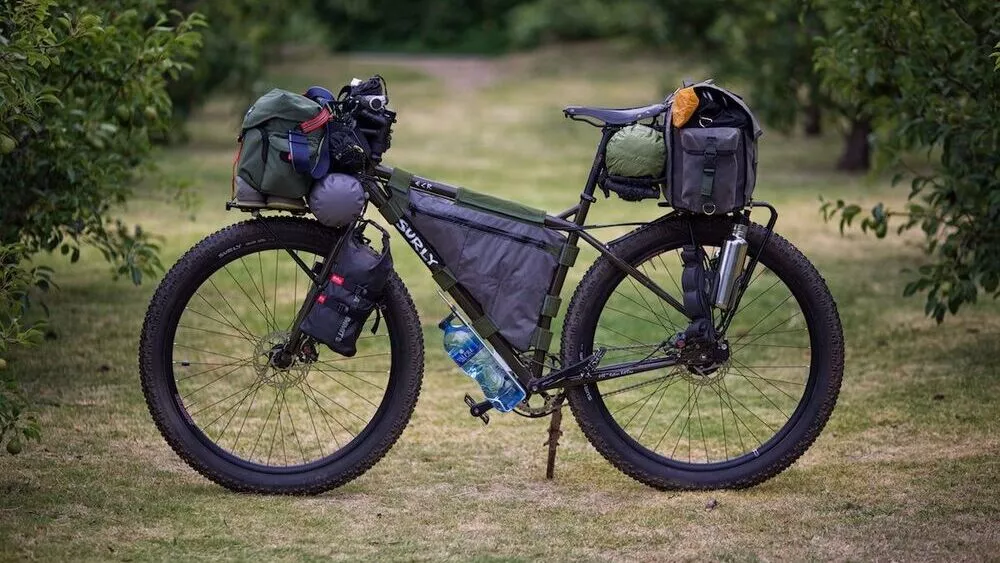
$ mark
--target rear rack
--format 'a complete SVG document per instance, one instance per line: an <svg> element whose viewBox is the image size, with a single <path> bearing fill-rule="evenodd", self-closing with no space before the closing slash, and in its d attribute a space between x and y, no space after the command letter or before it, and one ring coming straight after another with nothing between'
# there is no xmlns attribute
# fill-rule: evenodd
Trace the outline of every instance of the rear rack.
<svg viewBox="0 0 1000 563"><path fill-rule="evenodd" d="M234 209L239 211L253 213L266 210L273 211L281 211L288 212L294 215L303 215L311 212L308 207L304 202L298 203L294 203L290 201L276 202L241 202L235 199L225 202L226 210L229 211Z"/></svg>

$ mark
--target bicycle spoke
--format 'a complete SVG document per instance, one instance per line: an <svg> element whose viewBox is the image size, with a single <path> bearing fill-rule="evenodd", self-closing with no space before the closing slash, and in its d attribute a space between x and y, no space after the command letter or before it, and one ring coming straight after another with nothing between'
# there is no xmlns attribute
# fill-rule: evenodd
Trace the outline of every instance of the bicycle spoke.
<svg viewBox="0 0 1000 563"><path fill-rule="evenodd" d="M288 415L289 421L293 436L298 446L300 455L300 459L302 460L303 464L307 463L306 456L294 424L294 420L290 412L291 411L286 411Z"/></svg>
<svg viewBox="0 0 1000 563"><path fill-rule="evenodd" d="M245 363L250 362L253 358L245 358L236 361L223 364L191 362L182 362L182 365L211 365L215 367L192 374L190 374L180 378L176 378L176 382L184 381L204 374L213 372L228 366L232 366L238 363Z"/></svg>
<svg viewBox="0 0 1000 563"><path fill-rule="evenodd" d="M251 303L257 311L264 319L268 330L274 330L277 328L272 325L271 319L269 315L263 312L257 304L255 299L249 295L249 294L232 274L229 270L228 266L224 266L223 269L229 277L240 290L246 298L249 303ZM265 310L267 308L266 303L264 303Z"/></svg>
<svg viewBox="0 0 1000 563"><path fill-rule="evenodd" d="M186 401L186 399L192 396L202 390L210 386L231 374L243 367L246 367L246 364L240 364L210 382L189 393L186 395L181 396L181 399ZM188 404L188 407L196 403L192 402ZM201 413L201 410L197 411Z"/></svg>
<svg viewBox="0 0 1000 563"><path fill-rule="evenodd" d="M790 382L782 380L773 380L762 376L749 366L747 366L738 361L734 362L754 374L749 376L740 372L743 377L748 379L751 377L764 381L794 401L798 399L773 383L773 381L778 381L785 384L790 384L802 386L806 385L803 383Z"/></svg>
<svg viewBox="0 0 1000 563"><path fill-rule="evenodd" d="M361 395L332 376L327 373L322 372L323 375L349 391L369 404L376 408L379 407L367 398Z"/></svg>
<svg viewBox="0 0 1000 563"><path fill-rule="evenodd" d="M651 450L655 451L658 449L660 444L672 428L678 418L693 396L694 390L692 389L689 393L685 402L678 411L674 418L672 420L670 424L664 432L664 433ZM693 387L689 383L689 388Z"/></svg>
<svg viewBox="0 0 1000 563"><path fill-rule="evenodd" d="M189 303L185 310L190 311L203 317L214 321L229 327L244 336L248 341L253 342L252 333L248 331L246 332L228 321L221 321L191 308ZM194 294L197 296L217 314L224 319L225 317L214 305L198 292Z"/></svg>
<svg viewBox="0 0 1000 563"><path fill-rule="evenodd" d="M235 316L240 325L244 327L246 334L252 335L255 333L249 329L245 322L242 319L230 302L222 293L218 288L213 279L209 278L208 280L219 295Z"/></svg>
<svg viewBox="0 0 1000 563"><path fill-rule="evenodd" d="M661 394L646 420L646 422L636 438L640 439L645 430L656 411L661 403L663 398L666 393L666 387Z"/></svg>
<svg viewBox="0 0 1000 563"><path fill-rule="evenodd" d="M245 340L245 337L241 335L235 335L218 331L211 330L202 328L179 324L177 328L182 328L192 330L233 338Z"/></svg>
<svg viewBox="0 0 1000 563"><path fill-rule="evenodd" d="M237 449L242 432L246 424L249 414L253 407L257 394L262 386L257 386L251 398L251 401L248 405L246 413L245 413L239 430L236 437L235 441L233 445L233 450Z"/></svg>
<svg viewBox="0 0 1000 563"><path fill-rule="evenodd" d="M606 393L601 394L602 398L622 393L640 387L652 384L674 376L678 372L674 371L661 377L636 384L620 389Z"/></svg>

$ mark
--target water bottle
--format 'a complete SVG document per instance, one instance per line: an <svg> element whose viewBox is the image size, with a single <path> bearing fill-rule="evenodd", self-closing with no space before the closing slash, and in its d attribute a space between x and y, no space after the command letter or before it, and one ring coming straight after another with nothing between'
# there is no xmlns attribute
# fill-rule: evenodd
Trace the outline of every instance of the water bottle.
<svg viewBox="0 0 1000 563"><path fill-rule="evenodd" d="M444 348L454 362L480 385L487 400L500 412L508 412L525 398L526 393L514 376L497 359L479 336L458 317L453 311L449 316L442 320L439 326L444 332L443 340Z"/></svg>

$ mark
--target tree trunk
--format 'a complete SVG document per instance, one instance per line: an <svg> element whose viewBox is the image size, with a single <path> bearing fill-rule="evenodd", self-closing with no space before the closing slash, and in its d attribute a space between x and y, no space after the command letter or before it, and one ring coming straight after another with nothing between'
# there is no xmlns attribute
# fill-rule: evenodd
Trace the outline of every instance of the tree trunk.
<svg viewBox="0 0 1000 563"><path fill-rule="evenodd" d="M821 113L821 109L817 101L813 100L812 99L805 109L804 132L806 136L813 137L819 136L822 132Z"/></svg>
<svg viewBox="0 0 1000 563"><path fill-rule="evenodd" d="M867 119L856 119L852 121L850 131L845 138L844 150L837 164L838 170L853 171L867 171L870 167L870 157L871 149L869 138L871 131L871 121Z"/></svg>

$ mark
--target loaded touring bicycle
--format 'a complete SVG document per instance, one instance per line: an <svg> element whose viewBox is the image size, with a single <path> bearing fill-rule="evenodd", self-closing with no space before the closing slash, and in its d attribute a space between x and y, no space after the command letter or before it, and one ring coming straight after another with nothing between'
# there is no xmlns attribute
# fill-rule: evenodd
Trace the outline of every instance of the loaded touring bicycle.
<svg viewBox="0 0 1000 563"><path fill-rule="evenodd" d="M316 87L301 95L275 89L257 101L244 118L229 208L252 212L252 218L215 232L192 248L170 269L151 300L140 342L141 383L154 421L170 446L199 473L231 490L309 495L337 487L370 469L395 444L416 406L424 367L424 335L411 296L392 266L388 231L394 228L455 306L451 319L476 342L485 341L503 380L522 393L512 403L467 398L469 414L487 421L493 408L529 417L550 416L567 403L587 439L615 467L643 483L662 489L743 488L767 480L792 464L817 438L835 406L843 370L843 336L836 306L822 277L803 255L773 230L779 214L769 203L753 200L760 126L741 98L708 81L683 87L660 103L634 109L565 108L566 117L596 126L602 134L580 202L555 215L382 164L397 114L390 110L384 81L377 77L345 86L337 95ZM665 214L608 243L599 240L586 220L591 206L612 193L637 205L660 205ZM568 300L563 292L568 270L576 265L581 241L599 253ZM561 338L554 342L552 321L564 310Z"/></svg>

